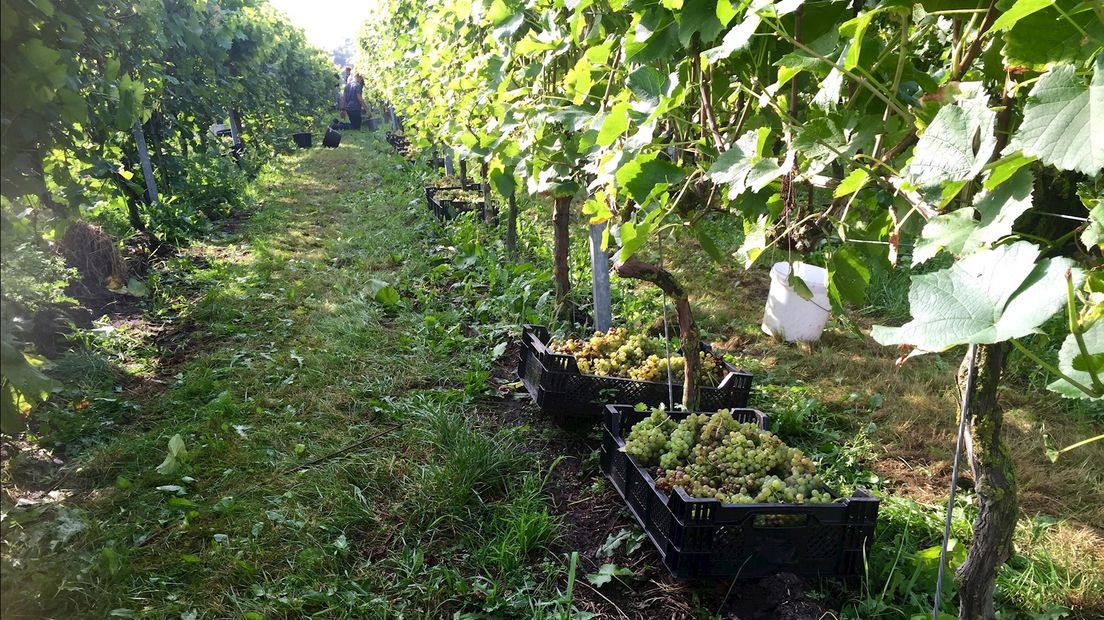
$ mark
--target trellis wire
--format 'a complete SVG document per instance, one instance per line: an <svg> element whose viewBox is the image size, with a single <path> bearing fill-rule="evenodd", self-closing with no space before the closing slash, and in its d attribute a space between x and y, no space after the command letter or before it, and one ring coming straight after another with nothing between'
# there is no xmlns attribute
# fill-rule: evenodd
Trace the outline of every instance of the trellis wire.
<svg viewBox="0 0 1104 620"><path fill-rule="evenodd" d="M973 395L977 361L977 344L970 344L967 355L969 359L967 378L960 413L959 427L957 436L946 517L942 541L932 619L939 620L942 595L942 590L948 544L951 531L952 519L956 487L960 466L960 460L970 406Z"/></svg>

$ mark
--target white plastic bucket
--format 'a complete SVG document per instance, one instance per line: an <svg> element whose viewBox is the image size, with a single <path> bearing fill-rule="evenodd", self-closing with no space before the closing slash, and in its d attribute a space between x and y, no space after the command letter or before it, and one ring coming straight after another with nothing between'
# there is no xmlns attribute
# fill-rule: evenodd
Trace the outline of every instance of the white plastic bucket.
<svg viewBox="0 0 1104 620"><path fill-rule="evenodd" d="M771 284L761 327L765 333L790 342L798 341L813 342L820 338L828 318L830 305L827 294L828 274L825 269L800 262L793 263L795 275L803 280L813 294L812 300L805 300L787 284L790 273L790 263L778 262L771 268Z"/></svg>

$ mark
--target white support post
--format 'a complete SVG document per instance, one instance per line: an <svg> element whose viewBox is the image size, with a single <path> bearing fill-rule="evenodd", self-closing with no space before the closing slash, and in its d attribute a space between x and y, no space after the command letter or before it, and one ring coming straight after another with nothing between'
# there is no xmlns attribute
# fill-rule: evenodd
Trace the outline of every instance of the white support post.
<svg viewBox="0 0 1104 620"><path fill-rule="evenodd" d="M610 278L610 266L608 253L601 248L605 224L595 224L590 226L590 252L592 267L592 290L593 294L595 327L596 331L607 332L611 326L612 319Z"/></svg>
<svg viewBox="0 0 1104 620"><path fill-rule="evenodd" d="M158 198L155 178L153 172L148 150L141 123L139 121L135 121L132 127L132 134L135 140L145 183L149 198L151 204L157 202Z"/></svg>

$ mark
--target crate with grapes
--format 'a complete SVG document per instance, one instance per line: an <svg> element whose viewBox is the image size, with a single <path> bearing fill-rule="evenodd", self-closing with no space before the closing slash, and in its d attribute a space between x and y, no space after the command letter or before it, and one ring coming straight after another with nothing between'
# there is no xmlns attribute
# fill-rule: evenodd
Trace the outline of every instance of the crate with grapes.
<svg viewBox="0 0 1104 620"><path fill-rule="evenodd" d="M481 190L482 186L478 183L469 183L464 185L454 177L444 177L424 188L428 208L441 222L454 217L459 213L470 211L478 211L480 218L484 217L485 204Z"/></svg>
<svg viewBox="0 0 1104 620"><path fill-rule="evenodd" d="M609 404L606 408L601 467L656 547L673 576L684 578L754 578L785 571L806 576L852 576L860 573L871 547L880 501L863 488L848 498L841 498L818 478L815 463L798 449L788 446L766 428L767 416L754 409L723 409L713 413L694 413Z"/></svg>
<svg viewBox="0 0 1104 620"><path fill-rule="evenodd" d="M613 328L584 340L553 341L547 329L541 326L525 325L517 372L535 402L544 411L563 416L600 418L606 404L626 402L659 405L681 395L685 359L682 352L667 349L663 339L632 333L623 328ZM703 408L746 407L753 377L715 355L708 346L703 345L700 355L701 380L700 397Z"/></svg>

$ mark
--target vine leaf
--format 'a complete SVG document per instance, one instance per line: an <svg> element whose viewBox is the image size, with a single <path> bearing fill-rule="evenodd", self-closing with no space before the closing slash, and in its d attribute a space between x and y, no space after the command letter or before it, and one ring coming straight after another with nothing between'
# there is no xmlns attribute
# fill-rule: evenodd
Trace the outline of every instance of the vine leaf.
<svg viewBox="0 0 1104 620"><path fill-rule="evenodd" d="M5 333L0 344L0 359L3 365L4 382L0 399L0 432L14 434L22 431L26 424L22 404L35 404L41 402L53 391L57 390L60 386L57 382L43 374L36 365L16 345L10 334Z"/></svg>
<svg viewBox="0 0 1104 620"><path fill-rule="evenodd" d="M689 47L694 34L697 33L704 44L713 41L724 27L717 16L715 0L684 0L682 10L679 14L680 29L679 34L679 40L683 47Z"/></svg>
<svg viewBox="0 0 1104 620"><path fill-rule="evenodd" d="M1055 67L1042 76L1032 89L1024 110L1024 119L1009 149L1022 149L1026 155L1038 157L1042 162L1064 170L1074 170L1092 176L1104 169L1104 54L1095 60L1091 85L1087 89L1073 65L1065 64Z"/></svg>
<svg viewBox="0 0 1104 620"><path fill-rule="evenodd" d="M843 59L843 67L848 70L853 69L858 65L861 52L862 43L865 32L875 16L894 7L883 6L871 10L840 25L839 30L840 34L850 39L848 45L847 51Z"/></svg>
<svg viewBox="0 0 1104 620"><path fill-rule="evenodd" d="M1089 222L1086 228L1079 237L1087 249L1096 246L1104 250L1104 200L1102 200L1089 212Z"/></svg>
<svg viewBox="0 0 1104 620"><path fill-rule="evenodd" d="M857 192L865 186L869 178L869 173L864 169L860 168L856 168L849 173L840 183L833 192L833 198L841 198Z"/></svg>
<svg viewBox="0 0 1104 620"><path fill-rule="evenodd" d="M168 451L165 458L162 463L155 468L156 473L167 476L171 475L177 471L183 462L188 456L188 452L185 446L184 440L180 434L175 434L170 439L168 443Z"/></svg>
<svg viewBox="0 0 1104 620"><path fill-rule="evenodd" d="M622 165L614 175L619 187L626 189L630 197L639 204L645 204L649 198L659 190L664 189L670 185L679 182L685 175L683 169L667 160L658 158L658 153L641 154Z"/></svg>
<svg viewBox="0 0 1104 620"><path fill-rule="evenodd" d="M1058 63L1089 60L1104 36L1104 22L1097 18L1093 11L1071 12L1077 4L1076 0L1059 0L1055 5L1022 17L1004 36L1005 44L1002 51L1005 65L1009 67L1023 67L1042 72L1050 66ZM1088 40L1083 36L1083 32L1089 35Z"/></svg>
<svg viewBox="0 0 1104 620"><path fill-rule="evenodd" d="M1059 370L1066 375L1084 385L1091 386L1092 382L1086 361L1086 356L1082 354L1078 346L1074 334L1068 335L1059 351ZM1083 334L1086 348L1093 360L1093 366L1099 374L1104 368L1104 322L1098 321ZM1048 389L1067 398L1087 399L1092 397L1075 387L1063 378L1048 384Z"/></svg>
<svg viewBox="0 0 1104 620"><path fill-rule="evenodd" d="M866 290L870 282L871 272L868 264L870 260L851 246L845 246L833 254L829 263L829 295L837 306L842 307L842 302L846 301L855 305L861 305L865 300Z"/></svg>
<svg viewBox="0 0 1104 620"><path fill-rule="evenodd" d="M1007 181L993 189L979 194L974 202L974 206L964 208L933 218L925 225L913 254L913 265L918 265L933 257L942 249L956 256L964 256L991 244L1012 233L1014 221L1032 206L1033 175L1029 168L1021 168Z"/></svg>
<svg viewBox="0 0 1104 620"><path fill-rule="evenodd" d="M662 97L669 94L670 79L650 66L641 66L628 75L627 84L629 88L646 107L645 111L650 113L660 106Z"/></svg>
<svg viewBox="0 0 1104 620"><path fill-rule="evenodd" d="M1003 13L994 21L989 30L991 32L996 32L1009 29L1013 26L1020 20L1027 16L1050 6L1054 4L1055 0L1017 0L1016 3Z"/></svg>
<svg viewBox="0 0 1104 620"><path fill-rule="evenodd" d="M763 214L755 222L748 218L744 218L744 241L734 254L743 264L745 269L751 268L766 248L769 225L767 215Z"/></svg>
<svg viewBox="0 0 1104 620"><path fill-rule="evenodd" d="M613 143L616 139L628 129L629 123L629 114L630 104L626 101L622 101L615 104L603 121L597 137L596 142L599 146L608 146Z"/></svg>
<svg viewBox="0 0 1104 620"><path fill-rule="evenodd" d="M779 177L792 166L792 158L796 155L792 149L788 152L786 161L780 164L774 159L761 157L769 132L768 127L746 132L724 153L714 162L707 173L710 179L719 184L729 185L728 198L733 199L749 190L757 192L771 182Z"/></svg>
<svg viewBox="0 0 1104 620"><path fill-rule="evenodd" d="M722 40L721 45L705 51L703 55L707 62L713 64L729 57L736 52L746 49L762 20L758 14L749 10L741 23L731 29Z"/></svg>
<svg viewBox="0 0 1104 620"><path fill-rule="evenodd" d="M988 106L988 96L982 93L974 97L957 101L954 105L948 105L941 108L918 142L906 174L908 180L922 189L939 191L945 182L969 180L978 174L988 162L996 146L994 131L996 115Z"/></svg>
<svg viewBox="0 0 1104 620"><path fill-rule="evenodd" d="M1035 333L1038 327L1062 307L1066 300L1065 272L1072 269L1078 286L1083 275L1068 258L1039 259L1040 249L1029 242L1018 242L969 255L947 269L913 277L909 294L910 309L914 319L900 327L874 326L871 336L882 345L911 345L923 351L939 352L961 344L990 344Z"/></svg>

